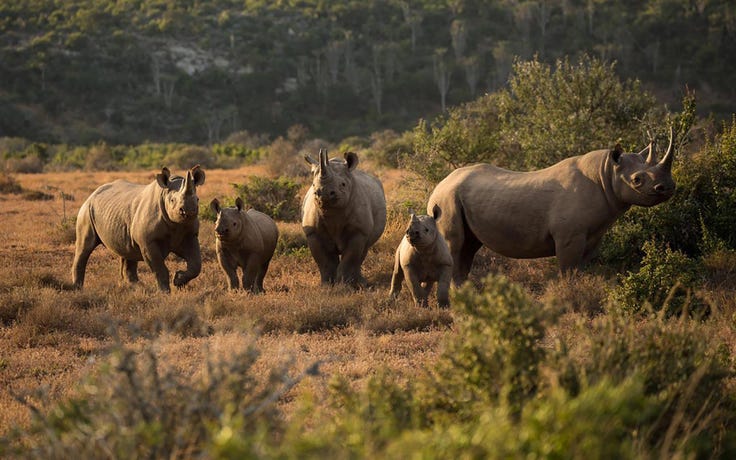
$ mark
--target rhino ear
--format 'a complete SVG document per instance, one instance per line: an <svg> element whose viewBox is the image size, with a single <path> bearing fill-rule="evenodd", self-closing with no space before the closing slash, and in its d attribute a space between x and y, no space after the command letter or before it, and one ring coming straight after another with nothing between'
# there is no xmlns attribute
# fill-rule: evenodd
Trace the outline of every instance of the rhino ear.
<svg viewBox="0 0 736 460"><path fill-rule="evenodd" d="M163 167L161 173L157 174L156 176L156 180L158 184L161 188L168 188L169 183L170 173L169 169L167 167Z"/></svg>
<svg viewBox="0 0 736 460"><path fill-rule="evenodd" d="M216 198L214 198L210 203L210 207L212 211L216 214L219 214L221 210L221 207L218 199Z"/></svg>
<svg viewBox="0 0 736 460"><path fill-rule="evenodd" d="M359 162L357 154L353 152L346 152L344 155L347 165L349 171L353 171L357 166Z"/></svg>
<svg viewBox="0 0 736 460"><path fill-rule="evenodd" d="M304 157L305 161L311 166L317 166L319 163L310 156L307 154L305 154Z"/></svg>
<svg viewBox="0 0 736 460"><path fill-rule="evenodd" d="M235 204L238 210L238 211L242 211L244 208L244 203L241 197L239 196L238 196L235 201Z"/></svg>
<svg viewBox="0 0 736 460"><path fill-rule="evenodd" d="M194 185L196 186L200 186L204 184L205 180L205 174L204 170L201 169L200 165L195 165L190 171L192 174L194 181Z"/></svg>
<svg viewBox="0 0 736 460"><path fill-rule="evenodd" d="M610 152L611 160L615 163L614 164L618 165L622 154L623 154L623 150L620 144L618 142Z"/></svg>
<svg viewBox="0 0 736 460"><path fill-rule="evenodd" d="M432 215L435 221L437 221L440 217L442 213L441 209L438 204L435 204L432 210Z"/></svg>

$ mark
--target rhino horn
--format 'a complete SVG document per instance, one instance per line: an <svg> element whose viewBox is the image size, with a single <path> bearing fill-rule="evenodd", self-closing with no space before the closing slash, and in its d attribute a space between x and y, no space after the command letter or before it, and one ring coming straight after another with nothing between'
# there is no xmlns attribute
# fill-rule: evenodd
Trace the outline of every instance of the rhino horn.
<svg viewBox="0 0 736 460"><path fill-rule="evenodd" d="M659 164L663 169L667 171L671 171L671 168L674 157L673 144L673 138L674 136L672 127L670 127L669 144L665 155Z"/></svg>
<svg viewBox="0 0 736 460"><path fill-rule="evenodd" d="M329 175L329 170L327 157L327 153L326 149L320 149L319 154L320 170L320 174L323 176Z"/></svg>
<svg viewBox="0 0 736 460"><path fill-rule="evenodd" d="M193 194L196 192L195 188L194 179L191 170L186 172L188 173L187 174L182 185L182 190L183 190L185 194Z"/></svg>
<svg viewBox="0 0 736 460"><path fill-rule="evenodd" d="M639 154L643 157L644 152L647 152L647 155L644 161L649 165L653 166L657 164L657 159L655 146L654 142L650 142L649 145Z"/></svg>

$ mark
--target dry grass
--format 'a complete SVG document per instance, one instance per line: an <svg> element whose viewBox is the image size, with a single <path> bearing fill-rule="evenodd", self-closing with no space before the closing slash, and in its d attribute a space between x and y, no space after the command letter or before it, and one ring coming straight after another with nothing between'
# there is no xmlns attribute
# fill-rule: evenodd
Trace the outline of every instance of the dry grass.
<svg viewBox="0 0 736 460"><path fill-rule="evenodd" d="M388 197L389 216L385 234L370 251L363 268L369 287L357 292L341 286L324 289L319 284L319 272L307 249L299 224L278 222L281 239L264 284L267 292L262 295L226 291L225 277L216 261L212 222L202 222L200 236L203 258L203 273L185 288L168 295L158 293L152 273L141 263L139 285L123 285L118 278L118 261L109 251L99 247L91 256L83 292L69 290L70 271L74 248L70 221L84 200L98 185L121 177L142 184L153 179L155 171L127 172L16 174L15 179L23 190L47 190L55 199L48 201L29 201L20 194L0 194L0 233L5 238L0 250L0 426L0 436L12 426L29 422L30 414L10 394L30 394L41 387L51 402L70 395L81 378L91 372L116 338L130 344L155 342L167 365L192 374L202 367L205 351L242 349L252 338L252 330L261 331L256 342L262 353L258 366L265 370L288 357L298 372L317 360L323 362L320 376L303 381L283 402L287 412L295 392L307 391L315 395L323 395L331 374L343 375L358 386L382 367L388 367L408 379L435 362L444 335L452 329L452 311L436 308L414 308L407 288L395 302L387 300L395 249L405 229L407 202L426 202L427 190L414 178L402 171L378 170ZM567 312L557 333L567 334L574 330L572 325L600 312L610 280L597 275L581 274L576 279L559 279L553 260L514 261L482 249L470 277L475 282L488 273L503 273L545 303L559 303ZM265 172L259 167L248 167L236 170L208 170L206 183L199 191L201 202L232 195L231 183ZM724 325L736 307L733 300L733 261L725 256L710 263L721 276L708 293L731 313L722 314ZM172 273L183 262L171 259L167 262ZM40 399L31 397L34 402L45 407Z"/></svg>

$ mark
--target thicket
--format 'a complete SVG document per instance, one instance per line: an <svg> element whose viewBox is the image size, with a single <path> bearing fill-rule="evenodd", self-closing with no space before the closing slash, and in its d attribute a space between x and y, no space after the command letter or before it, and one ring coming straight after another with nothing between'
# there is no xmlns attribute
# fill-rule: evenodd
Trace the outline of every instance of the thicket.
<svg viewBox="0 0 736 460"><path fill-rule="evenodd" d="M658 457L731 458L736 452L734 392L729 380L733 373L733 356L708 323L685 316L670 319L665 315L632 316L612 304L607 314L576 324L571 334L558 334L559 308L534 302L506 278L488 276L479 289L467 283L453 295L456 327L447 333L446 344L434 370L427 370L408 382L387 370L378 370L363 387L353 387L341 376L331 376L328 399L302 392L299 407L287 421L279 416L278 399L301 380L320 372L315 363L300 373L289 371L290 361L276 365L268 378L257 376L253 367L258 351L252 348L217 361L208 358L206 372L190 383L175 371L165 367L151 347L136 351L120 346L74 396L46 413L35 409L32 427L12 433L0 446L19 458L110 455L172 457L206 456L216 458L496 458L649 458Z"/></svg>

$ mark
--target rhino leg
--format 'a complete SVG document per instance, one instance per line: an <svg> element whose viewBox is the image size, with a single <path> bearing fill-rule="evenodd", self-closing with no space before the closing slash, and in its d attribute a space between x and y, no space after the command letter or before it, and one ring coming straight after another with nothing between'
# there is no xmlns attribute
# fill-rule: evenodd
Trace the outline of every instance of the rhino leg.
<svg viewBox="0 0 736 460"><path fill-rule="evenodd" d="M322 284L331 284L335 282L337 275L338 266L340 262L339 254L336 246L334 242L327 238L322 236L316 232L307 234L307 244L320 271Z"/></svg>
<svg viewBox="0 0 736 460"><path fill-rule="evenodd" d="M555 238L555 253L558 262L559 268L562 273L567 273L580 267L582 263L586 247L586 236L582 234Z"/></svg>
<svg viewBox="0 0 736 460"><path fill-rule="evenodd" d="M426 307L428 304L427 298L428 296L428 290L424 287L416 274L411 271L407 273L406 279L407 285L412 295L414 302L416 306Z"/></svg>
<svg viewBox="0 0 736 460"><path fill-rule="evenodd" d="M170 292L170 288L169 271L164 262L165 257L158 245L154 243L149 243L149 244L141 246L141 252L146 263L147 263L157 279L157 283L160 290L166 292Z"/></svg>
<svg viewBox="0 0 736 460"><path fill-rule="evenodd" d="M72 267L72 276L74 286L79 289L83 286L85 277L86 267L91 253L101 242L96 233L90 221L88 209L86 203L80 211L77 221L76 230L75 255Z"/></svg>
<svg viewBox="0 0 736 460"><path fill-rule="evenodd" d="M441 269L438 281L437 291L437 295L438 305L443 308L449 307L449 290L452 277L452 268L449 266L443 266Z"/></svg>
<svg viewBox="0 0 736 460"><path fill-rule="evenodd" d="M252 256L243 271L243 279L242 277L243 288L252 293L258 293L262 292L262 285L259 287L259 282L261 266L256 259L256 257Z"/></svg>
<svg viewBox="0 0 736 460"><path fill-rule="evenodd" d="M225 252L217 250L217 257L218 261L228 280L229 289L233 290L237 290L240 286L240 282L238 278L237 270L238 266L237 263L230 253L223 253Z"/></svg>
<svg viewBox="0 0 736 460"><path fill-rule="evenodd" d="M471 270L475 255L482 246L482 243L471 233L467 231L462 237L450 239L447 240L453 262L452 271L452 281L455 286L461 285L468 277Z"/></svg>
<svg viewBox="0 0 736 460"><path fill-rule="evenodd" d="M402 287L402 283L404 279L404 273L402 268L400 264L400 253L398 248L395 257L395 262L393 271L392 276L391 285L389 293L390 298L394 299L398 297Z"/></svg>
<svg viewBox="0 0 736 460"><path fill-rule="evenodd" d="M125 280L131 283L135 283L138 282L138 274L137 270L138 266L138 262L134 260L129 260L121 257L121 277Z"/></svg>
<svg viewBox="0 0 736 460"><path fill-rule="evenodd" d="M354 235L347 244L339 263L337 271L337 281L342 282L357 287L364 286L366 282L361 273L361 266L367 254L368 247L366 238L362 235Z"/></svg>
<svg viewBox="0 0 736 460"><path fill-rule="evenodd" d="M258 287L260 292L265 292L265 290L263 286L263 282L269 266L270 262L270 258L267 260L261 265L259 273L256 282L257 287Z"/></svg>
<svg viewBox="0 0 736 460"><path fill-rule="evenodd" d="M186 270L182 271L180 270L176 272L172 283L177 287L182 287L200 274L202 265L201 258L200 248L197 236L195 235L182 247L174 251L174 253L186 260Z"/></svg>

